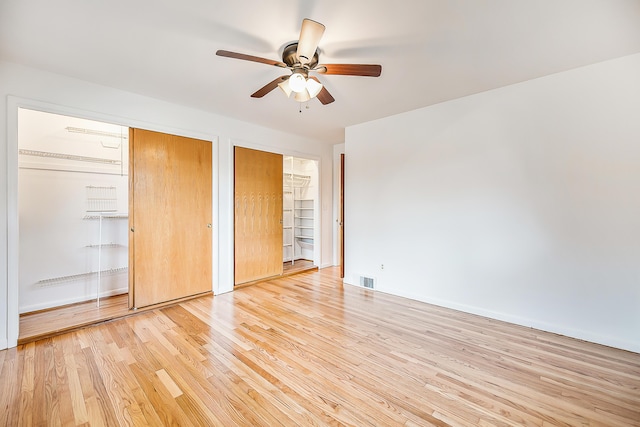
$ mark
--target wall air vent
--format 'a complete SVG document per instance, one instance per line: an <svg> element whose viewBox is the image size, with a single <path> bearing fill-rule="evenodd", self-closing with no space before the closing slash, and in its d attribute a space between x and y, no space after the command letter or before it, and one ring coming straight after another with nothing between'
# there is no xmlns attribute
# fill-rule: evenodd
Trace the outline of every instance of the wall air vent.
<svg viewBox="0 0 640 427"><path fill-rule="evenodd" d="M360 276L360 286L370 289L375 289L375 279L370 277Z"/></svg>

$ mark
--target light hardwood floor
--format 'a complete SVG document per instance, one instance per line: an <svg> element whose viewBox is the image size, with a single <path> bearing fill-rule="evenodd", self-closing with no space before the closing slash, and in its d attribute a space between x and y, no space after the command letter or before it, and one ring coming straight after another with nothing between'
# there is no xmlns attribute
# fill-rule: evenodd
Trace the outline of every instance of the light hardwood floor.
<svg viewBox="0 0 640 427"><path fill-rule="evenodd" d="M20 316L18 344L24 344L41 339L51 337L86 326L126 316L150 309L149 307L142 308L135 311L129 309L127 293L101 299L100 306L96 306L95 300L24 314ZM317 270L312 261L304 260L297 260L293 265L289 262L284 263L283 277L301 273L305 271Z"/></svg>
<svg viewBox="0 0 640 427"><path fill-rule="evenodd" d="M271 426L281 425L468 426L640 426L640 355L349 286L342 286L334 268L276 279L214 297L207 296L0 351L0 426L37 425L140 426L144 425Z"/></svg>

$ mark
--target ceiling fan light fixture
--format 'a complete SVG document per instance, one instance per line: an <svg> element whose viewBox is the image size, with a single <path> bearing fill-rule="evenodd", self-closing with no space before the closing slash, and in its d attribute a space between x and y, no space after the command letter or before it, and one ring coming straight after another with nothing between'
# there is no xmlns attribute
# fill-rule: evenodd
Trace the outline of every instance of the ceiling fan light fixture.
<svg viewBox="0 0 640 427"><path fill-rule="evenodd" d="M310 98L314 98L315 97L319 94L323 87L323 85L315 80L311 78L308 78L306 84L306 88L309 94Z"/></svg>
<svg viewBox="0 0 640 427"><path fill-rule="evenodd" d="M282 51L282 61L275 61L270 59L224 50L218 50L215 55L274 66L291 70L292 74L279 76L250 95L254 98L262 98L278 86L289 99L294 92L295 101L304 102L316 97L324 105L334 102L334 98L315 76L308 77L310 72L315 72L330 75L359 76L377 77L381 76L382 66L375 64L319 64L319 56L321 51L318 46L325 30L324 24L305 18L302 23L299 40L286 45Z"/></svg>
<svg viewBox="0 0 640 427"><path fill-rule="evenodd" d="M304 91L306 88L306 79L304 75L300 72L295 71L288 80L289 86L291 90L297 93Z"/></svg>

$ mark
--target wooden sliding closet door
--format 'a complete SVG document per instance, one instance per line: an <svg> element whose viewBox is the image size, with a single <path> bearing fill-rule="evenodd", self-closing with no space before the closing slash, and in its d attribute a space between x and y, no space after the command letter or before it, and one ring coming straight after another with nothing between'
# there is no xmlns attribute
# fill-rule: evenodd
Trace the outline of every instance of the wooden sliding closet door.
<svg viewBox="0 0 640 427"><path fill-rule="evenodd" d="M130 232L130 306L137 308L207 292L212 290L212 171L211 142L137 129L130 129L130 208L129 212Z"/></svg>
<svg viewBox="0 0 640 427"><path fill-rule="evenodd" d="M282 274L283 270L282 221L283 175L283 160L282 155L243 148L235 147L235 285Z"/></svg>

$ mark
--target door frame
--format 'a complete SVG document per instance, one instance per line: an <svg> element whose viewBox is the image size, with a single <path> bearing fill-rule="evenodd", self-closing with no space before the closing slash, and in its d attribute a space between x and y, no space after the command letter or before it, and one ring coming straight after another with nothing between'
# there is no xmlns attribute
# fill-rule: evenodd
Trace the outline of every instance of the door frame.
<svg viewBox="0 0 640 427"><path fill-rule="evenodd" d="M345 268L344 261L344 251L345 247L344 236L344 212L345 169L345 154L340 152L339 190L338 203L338 234L339 246L338 250L340 278L344 280L344 272Z"/></svg>
<svg viewBox="0 0 640 427"><path fill-rule="evenodd" d="M11 95L7 98L7 234L7 244L6 263L7 267L6 284L6 311L7 343L0 339L0 349L16 347L19 334L19 284L18 280L19 266L18 248L19 244L18 196L18 109L22 108L104 122L130 127L134 127L210 141L212 145L212 222L214 226L212 232L212 291L217 295L220 281L218 280L219 268L218 254L219 240L219 179L218 175L219 165L219 136L171 127L84 109L60 105ZM0 288L0 293L4 293L5 289ZM0 316L4 308L0 307Z"/></svg>

